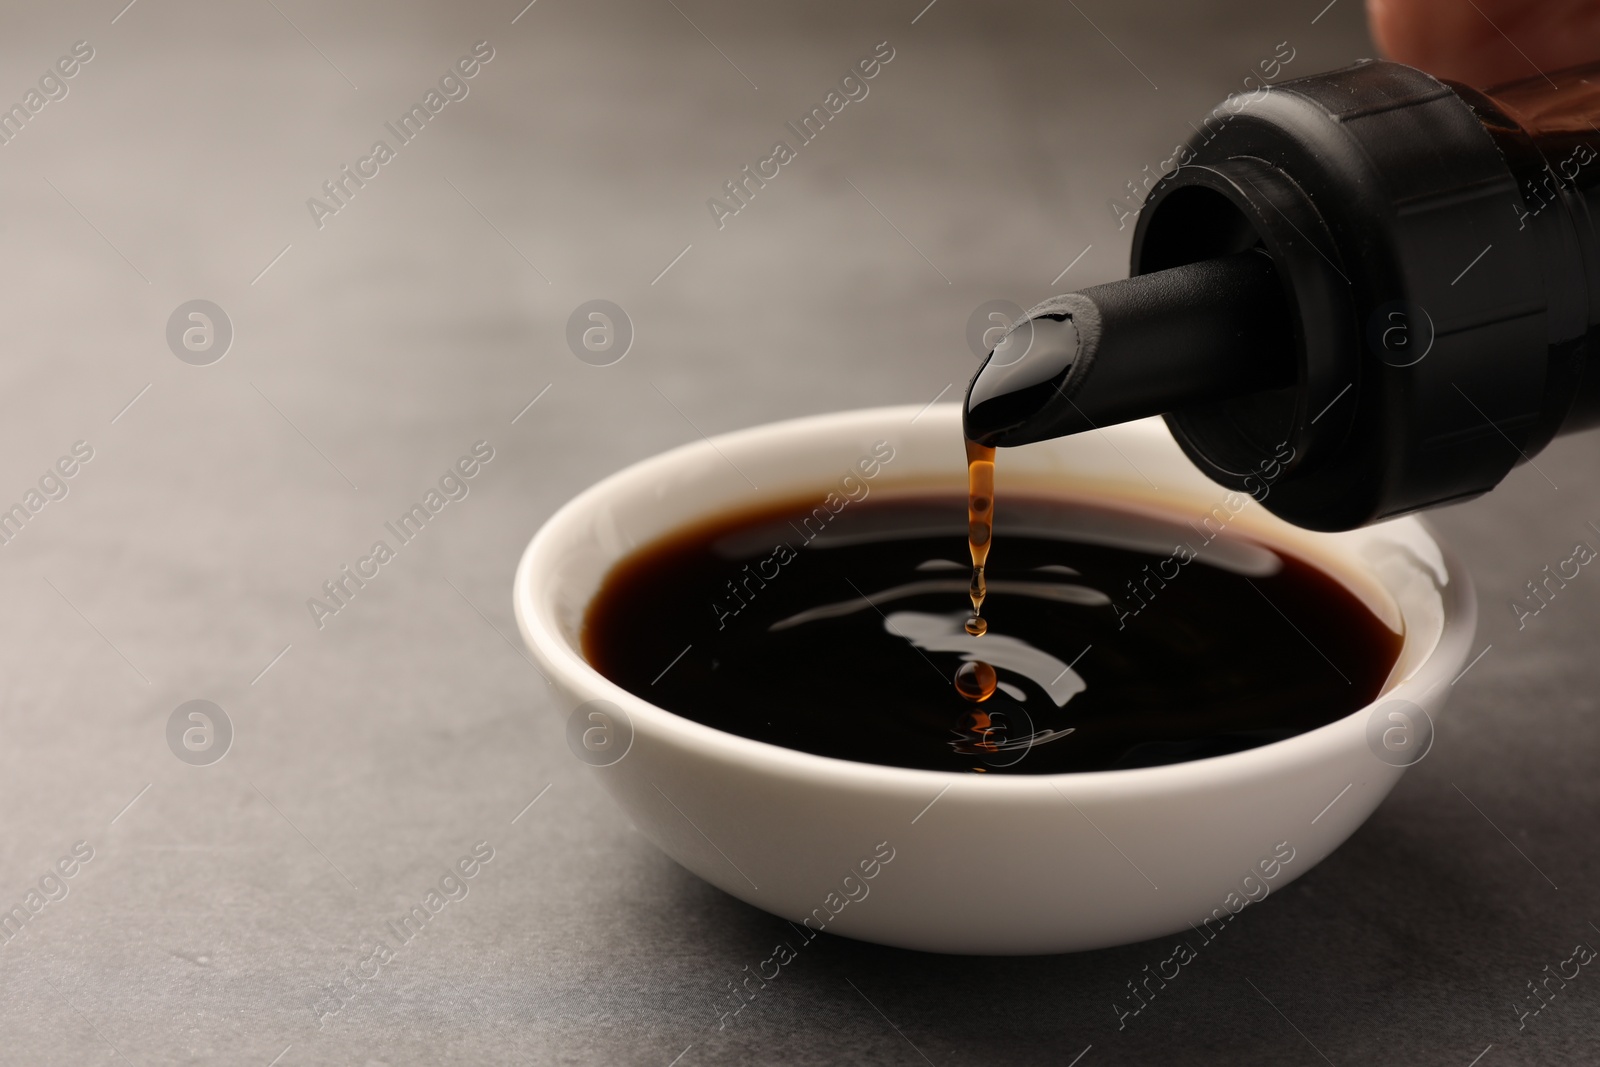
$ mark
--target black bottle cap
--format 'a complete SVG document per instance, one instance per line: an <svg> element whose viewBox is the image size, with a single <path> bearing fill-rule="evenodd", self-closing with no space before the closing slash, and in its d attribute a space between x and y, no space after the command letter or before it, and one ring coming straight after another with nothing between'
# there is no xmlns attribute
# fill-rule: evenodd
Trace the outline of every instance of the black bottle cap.
<svg viewBox="0 0 1600 1067"><path fill-rule="evenodd" d="M1456 90L1417 70L1390 62L1371 62L1277 86L1192 141L1193 159L1152 190L1134 233L1132 270L1135 274L1235 251L1242 241L1264 246L1289 284L1298 373L1294 388L1179 408L1166 416L1181 446L1212 478L1240 490L1282 441L1294 454L1262 503L1291 522L1317 529L1341 529L1483 493L1495 486L1521 457L1546 403L1546 298L1533 244L1517 238L1521 200L1515 179L1491 136Z"/></svg>
<svg viewBox="0 0 1600 1067"><path fill-rule="evenodd" d="M1304 528L1343 529L1484 493L1545 440L1570 400L1555 383L1548 355L1552 332L1536 244L1518 237L1524 207L1513 172L1469 101L1479 98L1398 63L1365 62L1226 101L1198 131L1174 171L1153 187L1134 228L1131 279L1049 301L1030 315L1075 317L1081 350L1090 313L1101 312L1092 367L1079 371L1065 358L1050 377L1055 397L1036 389L1035 398L1054 407L1049 417L1002 411L980 385L998 382L986 366L975 377L967 427L1008 445L1143 415L1164 414L1181 447L1214 481L1257 497L1269 509ZM1149 278L1173 281L1160 290L1134 288ZM1251 270L1250 257L1271 261L1268 271ZM1111 336L1125 328L1132 344Z"/></svg>

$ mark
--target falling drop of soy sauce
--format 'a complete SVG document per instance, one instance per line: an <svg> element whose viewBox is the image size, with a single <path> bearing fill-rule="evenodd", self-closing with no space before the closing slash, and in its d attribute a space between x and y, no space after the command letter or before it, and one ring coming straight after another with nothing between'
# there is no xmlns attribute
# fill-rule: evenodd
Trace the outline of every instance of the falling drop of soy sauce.
<svg viewBox="0 0 1600 1067"><path fill-rule="evenodd" d="M973 566L969 592L973 612L965 623L965 630L970 636L982 637L989 627L980 613L987 594L985 565L992 534L995 449L970 440L966 444L969 477L968 512L969 549ZM982 661L970 661L959 667L954 679L955 688L968 700L981 703L993 694L996 683L996 672L992 666Z"/></svg>
<svg viewBox="0 0 1600 1067"><path fill-rule="evenodd" d="M995 669L988 663L978 660L964 662L954 675L954 685L959 694L968 700L978 704L992 697L997 684L997 675Z"/></svg>

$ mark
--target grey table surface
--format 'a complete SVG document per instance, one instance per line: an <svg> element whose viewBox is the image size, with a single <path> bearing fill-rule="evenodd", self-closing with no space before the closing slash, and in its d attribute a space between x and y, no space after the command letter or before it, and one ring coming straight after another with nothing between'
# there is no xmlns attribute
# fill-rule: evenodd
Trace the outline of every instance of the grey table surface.
<svg viewBox="0 0 1600 1067"><path fill-rule="evenodd" d="M1457 685L1435 749L1338 853L1255 910L1121 1032L1112 1003L1166 944L1027 959L940 958L828 937L722 1033L716 998L786 927L686 874L635 832L561 743L562 712L518 649L508 587L520 548L561 501L625 464L705 434L813 412L932 399L972 371L962 329L984 299L1035 300L1124 273L1128 236L1107 208L1264 58L1290 46L1289 74L1314 73L1372 53L1357 2L981 6L959 0L863 5L520 1L319 5L307 0L70 0L6 8L0 44L0 101L19 101L78 40L94 52L0 151L0 504L21 500L77 441L94 452L0 552L0 904L23 904L43 880L51 895L0 948L0 1062L20 1064L861 1063L1460 1064L1595 1062L1600 987L1580 977L1520 1033L1523 986L1595 932L1598 579L1585 574L1520 631L1509 601L1542 567L1600 539L1593 438L1563 440L1488 497L1434 518L1477 578L1486 653ZM477 440L495 450L469 491L320 629L305 605ZM721 229L705 203L882 40L895 57L827 130ZM469 890L337 1014L322 999L378 931L480 840L495 851ZM467 88L321 225L307 205L480 40L494 50ZM637 329L628 357L603 369L578 361L564 340L568 315L593 297L618 302ZM173 310L197 297L221 306L236 334L224 359L205 367L177 360L165 337ZM194 698L223 707L234 733L226 759L191 767L168 749L168 718ZM93 857L60 882L46 877L77 843Z"/></svg>

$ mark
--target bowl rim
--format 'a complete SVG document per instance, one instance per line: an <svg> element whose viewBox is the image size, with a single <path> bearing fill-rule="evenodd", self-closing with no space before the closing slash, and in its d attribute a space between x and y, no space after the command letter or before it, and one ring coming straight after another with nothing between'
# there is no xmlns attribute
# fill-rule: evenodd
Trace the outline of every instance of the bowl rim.
<svg viewBox="0 0 1600 1067"><path fill-rule="evenodd" d="M1213 786L1220 780L1238 782L1323 763L1353 722L1392 700L1408 700L1426 708L1426 698L1464 664L1476 631L1477 598L1463 561L1424 519L1411 514L1383 524L1408 524L1421 531L1439 550L1447 577L1440 592L1444 623L1434 647L1410 674L1349 714L1317 728L1238 752L1149 767L1033 774L981 775L862 762L805 752L727 732L663 709L606 678L564 637L535 594L534 576L567 527L582 521L621 484L668 471L711 450L733 452L775 434L817 434L905 419L956 404L883 406L826 413L769 422L692 441L628 465L589 486L552 513L533 535L521 556L513 581L513 609L523 638L551 689L565 688L615 703L626 712L637 738L641 732L694 753L701 762L732 764L770 775L866 792L926 795L927 791L965 779L966 788L990 797L1043 794L1062 796L1150 795ZM1121 434L1167 432L1163 423L1154 419L1105 428L1102 432Z"/></svg>

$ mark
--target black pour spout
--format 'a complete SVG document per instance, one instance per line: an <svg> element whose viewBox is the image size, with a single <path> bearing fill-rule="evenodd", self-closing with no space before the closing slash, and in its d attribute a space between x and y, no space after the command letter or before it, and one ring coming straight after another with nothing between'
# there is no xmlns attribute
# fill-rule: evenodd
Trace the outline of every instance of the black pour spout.
<svg viewBox="0 0 1600 1067"><path fill-rule="evenodd" d="M1263 253L1251 251L1145 274L1060 296L1038 306L1006 336L984 362L968 389L964 423L968 438L996 447L1021 445L1289 384L1295 377L1294 338L1281 285L1271 260Z"/></svg>

